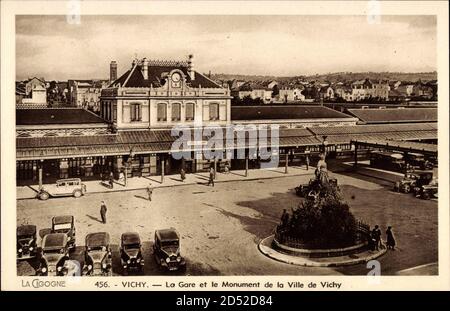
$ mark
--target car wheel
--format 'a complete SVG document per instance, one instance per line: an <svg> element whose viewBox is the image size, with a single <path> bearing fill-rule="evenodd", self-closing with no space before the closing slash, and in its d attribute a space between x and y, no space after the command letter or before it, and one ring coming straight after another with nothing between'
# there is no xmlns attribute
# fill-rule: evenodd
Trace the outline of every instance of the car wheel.
<svg viewBox="0 0 450 311"><path fill-rule="evenodd" d="M82 196L82 192L79 190L75 190L73 194L74 197L77 198L81 197Z"/></svg>
<svg viewBox="0 0 450 311"><path fill-rule="evenodd" d="M403 189L404 193L410 193L411 189L412 188L408 185L404 185Z"/></svg>
<svg viewBox="0 0 450 311"><path fill-rule="evenodd" d="M39 193L39 199L43 200L47 200L49 198L49 194L46 192L43 192Z"/></svg>
<svg viewBox="0 0 450 311"><path fill-rule="evenodd" d="M430 196L428 192L423 192L422 197L422 199L426 200L430 199Z"/></svg>

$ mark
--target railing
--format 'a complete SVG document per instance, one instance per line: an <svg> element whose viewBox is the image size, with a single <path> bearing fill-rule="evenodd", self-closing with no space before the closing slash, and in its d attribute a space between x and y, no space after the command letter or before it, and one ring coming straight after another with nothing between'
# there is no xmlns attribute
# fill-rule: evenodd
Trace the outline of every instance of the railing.
<svg viewBox="0 0 450 311"><path fill-rule="evenodd" d="M288 247L303 249L304 248L308 248L308 244L303 241L302 239L294 237L289 236L285 233L288 231L280 226L277 226L275 229L274 239L279 243ZM359 219L355 224L356 228L356 235L355 244L358 244L367 242L367 235L370 234L370 226Z"/></svg>

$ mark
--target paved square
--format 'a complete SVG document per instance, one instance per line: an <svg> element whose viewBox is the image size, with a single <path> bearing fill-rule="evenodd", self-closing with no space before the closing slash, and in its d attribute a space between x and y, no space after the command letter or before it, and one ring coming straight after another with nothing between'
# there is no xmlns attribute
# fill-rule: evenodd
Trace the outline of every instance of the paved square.
<svg viewBox="0 0 450 311"><path fill-rule="evenodd" d="M152 202L148 202L145 190L140 190L89 194L80 198L60 198L43 201L29 199L17 201L17 224L27 223L37 225L39 230L50 226L52 216L70 214L75 217L77 233L77 248L71 256L81 261L85 234L100 231L109 231L113 247L113 271L116 276L121 274L118 246L121 233L128 231L136 231L141 235L146 263L144 275L157 275L167 273L159 270L153 259L152 250L154 230L169 227L175 227L181 234L181 254L187 258L187 275L276 275L367 274L365 265L337 268L314 268L300 267L274 261L258 251L257 244L263 238L271 234L280 217L283 208L289 209L299 204L302 199L296 196L293 189L297 185L308 181L311 175L303 175L271 179L217 183L214 188L199 184L154 189ZM391 275L401 270L438 261L438 237L437 202L418 199L410 195L394 193L390 188L392 184L353 174L333 174L337 179L354 215L372 225L379 224L384 232L388 225L392 225L399 249L389 252L380 259L383 274ZM18 275L32 274L34 262L19 262ZM105 200L108 207L107 224L101 224L99 211L101 200Z"/></svg>

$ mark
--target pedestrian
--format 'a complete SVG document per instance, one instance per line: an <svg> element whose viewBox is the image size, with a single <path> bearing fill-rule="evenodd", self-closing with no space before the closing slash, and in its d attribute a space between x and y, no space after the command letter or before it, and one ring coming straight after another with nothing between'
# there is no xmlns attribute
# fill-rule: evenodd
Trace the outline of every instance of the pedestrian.
<svg viewBox="0 0 450 311"><path fill-rule="evenodd" d="M308 172L309 168L309 164L310 164L309 160L309 156L306 156L306 168Z"/></svg>
<svg viewBox="0 0 450 311"><path fill-rule="evenodd" d="M152 201L152 197L153 189L150 183L147 187L147 191L149 203L150 202Z"/></svg>
<svg viewBox="0 0 450 311"><path fill-rule="evenodd" d="M208 186L211 185L214 187L214 169L215 168L211 167L209 173L209 179Z"/></svg>
<svg viewBox="0 0 450 311"><path fill-rule="evenodd" d="M113 189L114 179L114 175L112 171L111 170L109 177L109 185L111 189Z"/></svg>
<svg viewBox="0 0 450 311"><path fill-rule="evenodd" d="M378 225L375 225L374 229L372 231L372 237L375 241L375 249L378 250L381 245L381 231Z"/></svg>
<svg viewBox="0 0 450 311"><path fill-rule="evenodd" d="M281 225L283 228L287 227L289 220L289 215L286 209L283 209L283 212L281 218Z"/></svg>
<svg viewBox="0 0 450 311"><path fill-rule="evenodd" d="M181 167L180 174L181 180L183 183L186 178L186 174L184 169L182 168Z"/></svg>
<svg viewBox="0 0 450 311"><path fill-rule="evenodd" d="M100 213L103 225L104 224L106 224L106 217L107 209L105 201L102 201L101 204Z"/></svg>
<svg viewBox="0 0 450 311"><path fill-rule="evenodd" d="M392 227L390 226L389 225L386 231L387 240L386 244L388 249L390 249L394 250L396 242L392 231Z"/></svg>
<svg viewBox="0 0 450 311"><path fill-rule="evenodd" d="M228 161L226 161L224 167L224 173L227 174L229 173L229 165Z"/></svg>
<svg viewBox="0 0 450 311"><path fill-rule="evenodd" d="M120 171L119 176L119 182L125 186L125 176L123 171Z"/></svg>

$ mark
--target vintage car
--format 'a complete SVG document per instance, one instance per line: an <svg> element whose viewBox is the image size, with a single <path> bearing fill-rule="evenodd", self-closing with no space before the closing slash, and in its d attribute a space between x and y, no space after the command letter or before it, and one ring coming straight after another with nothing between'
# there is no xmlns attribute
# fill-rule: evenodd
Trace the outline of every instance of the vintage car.
<svg viewBox="0 0 450 311"><path fill-rule="evenodd" d="M121 238L120 255L121 260L121 264L125 273L130 272L128 271L134 270L143 271L144 261L142 253L142 247L140 237L138 233L132 232L127 232L122 234Z"/></svg>
<svg viewBox="0 0 450 311"><path fill-rule="evenodd" d="M392 152L372 151L370 155L370 166L372 167L400 172L404 172L406 165L403 155L399 153Z"/></svg>
<svg viewBox="0 0 450 311"><path fill-rule="evenodd" d="M179 270L185 268L186 264L185 259L181 256L180 251L180 237L178 233L173 227L169 229L156 230L154 239L153 250L155 260L158 265L171 271Z"/></svg>
<svg viewBox="0 0 450 311"><path fill-rule="evenodd" d="M412 152L406 154L406 163L408 163L411 167L416 168L423 170L432 169L434 165L433 164L433 163L427 160L426 160L424 155L420 153L412 153Z"/></svg>
<svg viewBox="0 0 450 311"><path fill-rule="evenodd" d="M431 171L420 171L422 172L415 171L417 172L412 172L408 173L399 181L395 182L394 187L394 191L398 192L409 193L413 191L415 187L419 187L427 184L432 180L433 176L433 172Z"/></svg>
<svg viewBox="0 0 450 311"><path fill-rule="evenodd" d="M85 243L85 251L84 274L91 276L112 276L112 257L110 245L110 235L106 232L99 232L95 233L91 233L86 236Z"/></svg>
<svg viewBox="0 0 450 311"><path fill-rule="evenodd" d="M74 249L76 245L75 243L76 241L76 231L74 221L74 216L65 215L63 216L56 216L52 218L52 225L51 232L54 233L63 233L67 235L67 245L69 249Z"/></svg>
<svg viewBox="0 0 450 311"><path fill-rule="evenodd" d="M54 197L73 196L76 198L80 197L86 193L86 185L80 181L82 180L78 178L72 178L70 179L61 179L56 181L56 184L43 186L38 192L37 197L42 200L46 200L50 197Z"/></svg>
<svg viewBox="0 0 450 311"><path fill-rule="evenodd" d="M425 185L421 185L420 187L415 187L414 190L414 195L417 197L428 200L429 199L434 198L438 198L438 180L436 179L432 179L429 183Z"/></svg>
<svg viewBox="0 0 450 311"><path fill-rule="evenodd" d="M319 180L315 177L311 178L308 184L302 184L296 187L295 190L297 196L304 197L308 197L306 196L311 195L313 196L320 191L321 184ZM336 186L334 187L338 187L338 183L336 178L329 178L329 182L330 184Z"/></svg>
<svg viewBox="0 0 450 311"><path fill-rule="evenodd" d="M41 253L39 266L36 272L37 275L48 276L63 276L67 274L67 269L65 263L69 258L69 252L67 246L67 235L63 233L51 233L46 235L45 235L42 241Z"/></svg>
<svg viewBox="0 0 450 311"><path fill-rule="evenodd" d="M36 240L36 226L32 225L22 225L17 228L16 232L17 244L17 259L21 260L28 259L36 257L37 245Z"/></svg>

